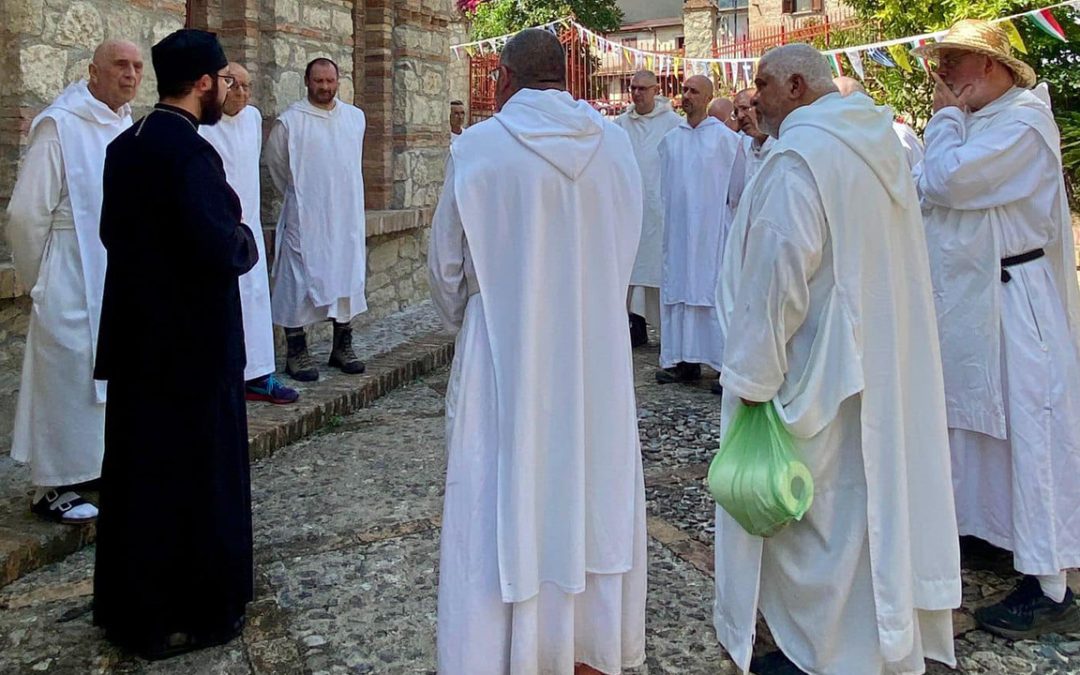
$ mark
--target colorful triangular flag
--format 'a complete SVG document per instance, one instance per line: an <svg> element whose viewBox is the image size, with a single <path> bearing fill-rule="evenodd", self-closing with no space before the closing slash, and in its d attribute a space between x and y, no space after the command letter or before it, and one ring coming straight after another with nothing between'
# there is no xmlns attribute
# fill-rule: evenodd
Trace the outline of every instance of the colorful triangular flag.
<svg viewBox="0 0 1080 675"><path fill-rule="evenodd" d="M924 59L916 55L916 59L920 66L928 75L932 72L928 62ZM911 42L912 48L917 48L925 45L928 41L925 39L916 39Z"/></svg>
<svg viewBox="0 0 1080 675"><path fill-rule="evenodd" d="M1068 42L1064 31L1053 15L1051 9L1043 9L1030 13L1028 16L1035 24L1039 28L1047 34L1064 42Z"/></svg>
<svg viewBox="0 0 1080 675"><path fill-rule="evenodd" d="M887 47L887 49L898 67L909 73L913 70L907 51L903 45L898 44Z"/></svg>
<svg viewBox="0 0 1080 675"><path fill-rule="evenodd" d="M836 76L841 76L844 74L838 53L828 53L827 58Z"/></svg>
<svg viewBox="0 0 1080 675"><path fill-rule="evenodd" d="M999 25L1007 35L1010 43L1014 49L1022 53L1026 54L1027 50L1026 46L1021 36L1014 23L1011 20L1007 19L1000 22Z"/></svg>
<svg viewBox="0 0 1080 675"><path fill-rule="evenodd" d="M867 55L874 61L880 65L890 68L896 67L897 64L883 48L872 48L867 51Z"/></svg>
<svg viewBox="0 0 1080 675"><path fill-rule="evenodd" d="M853 70L860 80L865 79L865 75L861 53L856 49L845 50L845 52Z"/></svg>

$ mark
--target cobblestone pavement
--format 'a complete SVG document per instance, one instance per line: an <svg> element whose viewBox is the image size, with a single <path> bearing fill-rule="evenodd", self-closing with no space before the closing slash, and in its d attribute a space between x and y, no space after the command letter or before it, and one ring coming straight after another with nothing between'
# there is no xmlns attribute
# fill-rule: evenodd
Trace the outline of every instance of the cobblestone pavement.
<svg viewBox="0 0 1080 675"><path fill-rule="evenodd" d="M30 672L221 673L428 673L434 671L438 536L444 466L443 398L448 374L444 369L380 400L371 407L339 421L319 435L286 448L253 468L253 488L258 588L242 641L152 665L103 642L89 615L93 548L87 549L0 589L0 673ZM636 351L640 421L646 470L650 539L650 589L648 611L648 661L638 674L735 673L716 641L711 626L713 505L701 481L719 440L719 406L706 378L699 386L654 385L655 348ZM974 629L969 611L1004 594L1015 579L979 572L965 574L965 608L956 614L959 672L1000 674L1080 672L1080 634L1010 644ZM760 649L768 648L767 630L761 630ZM932 664L931 674L955 672Z"/></svg>

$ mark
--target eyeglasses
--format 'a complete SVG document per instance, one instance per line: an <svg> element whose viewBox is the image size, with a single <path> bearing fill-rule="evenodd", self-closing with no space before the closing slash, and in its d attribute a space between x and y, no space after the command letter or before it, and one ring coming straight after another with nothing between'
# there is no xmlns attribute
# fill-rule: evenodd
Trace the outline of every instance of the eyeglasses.
<svg viewBox="0 0 1080 675"><path fill-rule="evenodd" d="M224 75L218 74L217 77L223 79L228 87L226 88L232 89L236 84L236 78L231 75Z"/></svg>

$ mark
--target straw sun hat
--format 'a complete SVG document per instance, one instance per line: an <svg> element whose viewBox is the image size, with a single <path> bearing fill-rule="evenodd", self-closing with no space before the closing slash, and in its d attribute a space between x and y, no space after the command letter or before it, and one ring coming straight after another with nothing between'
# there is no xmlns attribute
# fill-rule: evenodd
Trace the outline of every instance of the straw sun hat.
<svg viewBox="0 0 1080 675"><path fill-rule="evenodd" d="M1006 33L1002 28L982 20L967 19L959 21L953 25L940 41L926 44L911 51L914 55L924 58L936 58L941 50L950 49L975 52L988 56L1000 62L1012 71L1017 85L1026 88L1032 88L1037 82L1036 73L1030 66L1012 55L1012 48Z"/></svg>

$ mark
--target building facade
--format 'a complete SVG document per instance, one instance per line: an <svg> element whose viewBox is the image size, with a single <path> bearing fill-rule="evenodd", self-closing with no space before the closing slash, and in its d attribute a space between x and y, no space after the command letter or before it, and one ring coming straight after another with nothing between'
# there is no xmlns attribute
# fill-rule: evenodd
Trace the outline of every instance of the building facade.
<svg viewBox="0 0 1080 675"><path fill-rule="evenodd" d="M341 68L340 97L364 109L368 124L363 167L367 199L368 299L370 310L359 322L374 320L427 297L425 258L429 226L442 181L449 138L448 103L452 98L467 99L467 65L452 62L449 45L466 40L466 29L451 0L1 0L0 5L0 234L6 225L5 211L32 118L71 82L84 77L95 45L108 38L128 39L141 46L148 66L134 110L137 118L155 102L156 84L150 62L150 45L185 25L217 32L230 58L246 65L253 77L253 104L262 110L266 130L276 115L304 94L303 74L306 63L315 57L331 57ZM0 236L0 453L8 446L30 304L26 289L18 286L5 237ZM263 226L270 252L280 201L264 174Z"/></svg>

